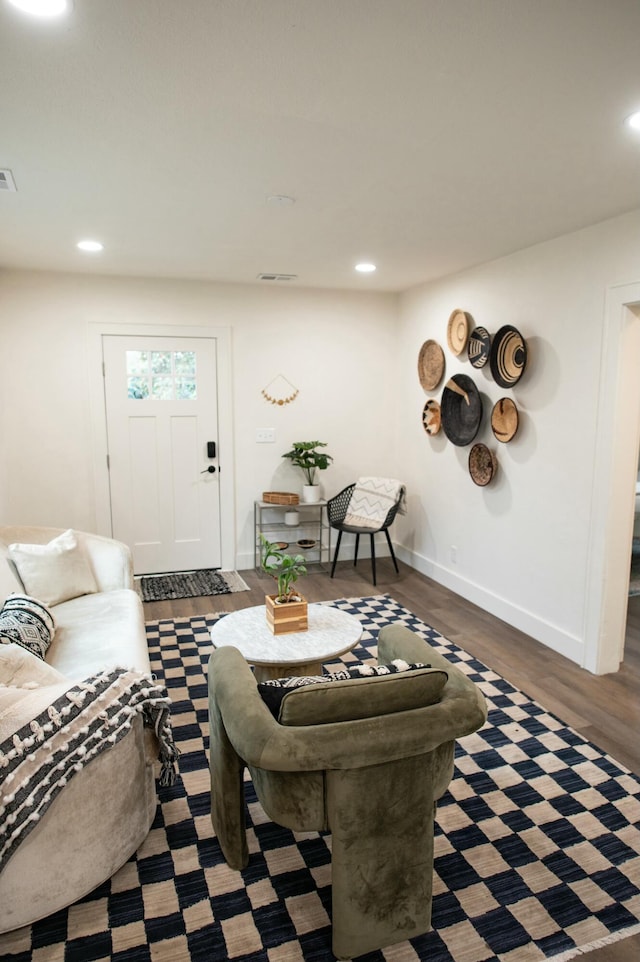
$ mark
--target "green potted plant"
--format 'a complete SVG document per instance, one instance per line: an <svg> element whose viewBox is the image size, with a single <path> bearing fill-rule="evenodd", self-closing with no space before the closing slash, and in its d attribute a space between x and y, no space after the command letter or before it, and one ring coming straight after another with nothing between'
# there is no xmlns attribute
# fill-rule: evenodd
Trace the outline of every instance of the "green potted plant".
<svg viewBox="0 0 640 962"><path fill-rule="evenodd" d="M277 594L265 596L266 621L274 634L306 630L308 626L308 605L306 599L295 590L295 585L299 578L307 573L304 557L300 554L294 555L287 554L261 534L260 538L262 547L261 568L277 581Z"/></svg>
<svg viewBox="0 0 640 962"><path fill-rule="evenodd" d="M334 459L328 454L317 449L327 447L326 442L314 441L294 442L291 450L281 456L288 459L296 466L302 469L306 483L303 486L303 501L311 503L320 501L320 488L317 480L317 471L328 469L330 462Z"/></svg>

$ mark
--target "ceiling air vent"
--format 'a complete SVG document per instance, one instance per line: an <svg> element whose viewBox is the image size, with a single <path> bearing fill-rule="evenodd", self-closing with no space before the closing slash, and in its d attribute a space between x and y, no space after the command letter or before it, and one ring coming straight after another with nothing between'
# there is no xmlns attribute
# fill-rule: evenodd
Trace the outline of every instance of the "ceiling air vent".
<svg viewBox="0 0 640 962"><path fill-rule="evenodd" d="M259 273L256 278L262 281L274 281L283 282L295 280L297 279L297 275L291 274L269 273Z"/></svg>
<svg viewBox="0 0 640 962"><path fill-rule="evenodd" d="M0 169L0 191L7 191L16 192L17 188L16 188L12 173L9 169Z"/></svg>

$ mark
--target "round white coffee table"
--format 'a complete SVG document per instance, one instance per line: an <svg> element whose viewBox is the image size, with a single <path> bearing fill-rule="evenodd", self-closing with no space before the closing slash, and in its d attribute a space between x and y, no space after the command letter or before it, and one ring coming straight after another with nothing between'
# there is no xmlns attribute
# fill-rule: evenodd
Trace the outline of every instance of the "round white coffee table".
<svg viewBox="0 0 640 962"><path fill-rule="evenodd" d="M308 627L307 631L273 634L267 624L265 606L250 607L230 613L216 621L211 630L211 639L214 647L231 646L238 648L246 660L255 667L255 674L257 681L289 676L314 675L322 673L322 663L337 657L354 648L363 633L360 620L339 609L323 604L309 604L308 609Z"/></svg>

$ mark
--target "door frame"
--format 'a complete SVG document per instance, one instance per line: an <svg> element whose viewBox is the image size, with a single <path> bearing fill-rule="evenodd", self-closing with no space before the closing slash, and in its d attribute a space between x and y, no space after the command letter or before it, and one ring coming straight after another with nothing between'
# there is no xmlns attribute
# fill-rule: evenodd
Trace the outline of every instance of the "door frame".
<svg viewBox="0 0 640 962"><path fill-rule="evenodd" d="M628 601L629 567L633 534L635 495L640 439L640 379L637 374L640 351L640 281L612 286L607 291L604 315L592 499L589 541L584 633L585 642L584 667L596 674L616 672L623 661Z"/></svg>
<svg viewBox="0 0 640 962"><path fill-rule="evenodd" d="M221 565L223 570L232 570L236 568L235 549L235 499L232 377L231 372L231 329L227 327L192 326L149 324L118 324L98 322L88 322L89 353L89 385L92 450L97 532L108 537L113 537L109 473L107 465L108 448L106 402L103 372L103 336L189 337L215 339L217 347L218 438L222 469L219 474L220 508Z"/></svg>

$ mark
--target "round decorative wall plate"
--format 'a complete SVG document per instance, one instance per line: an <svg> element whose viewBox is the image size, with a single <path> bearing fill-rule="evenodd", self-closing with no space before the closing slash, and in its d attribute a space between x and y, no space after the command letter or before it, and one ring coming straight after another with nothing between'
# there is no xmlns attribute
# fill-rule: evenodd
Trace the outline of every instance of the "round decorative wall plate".
<svg viewBox="0 0 640 962"><path fill-rule="evenodd" d="M419 353L418 364L418 373L421 385L425 391L434 390L439 384L444 374L445 360L443 351L440 345L434 340L428 340L423 343Z"/></svg>
<svg viewBox="0 0 640 962"><path fill-rule="evenodd" d="M504 443L509 442L516 434L519 424L519 417L518 410L514 401L508 397L503 397L497 401L492 410L491 419L491 425L493 433L497 440Z"/></svg>
<svg viewBox="0 0 640 962"><path fill-rule="evenodd" d="M451 442L460 447L470 443L475 437L479 429L482 417L482 402L477 387L471 378L463 374L458 374L451 377L444 386L441 402L441 412L442 426L446 435Z"/></svg>
<svg viewBox="0 0 640 962"><path fill-rule="evenodd" d="M469 469L470 475L475 484L479 486L486 486L494 478L497 468L497 460L495 456L485 444L477 443L471 449L469 456Z"/></svg>
<svg viewBox="0 0 640 962"><path fill-rule="evenodd" d="M440 404L434 399L430 399L424 405L422 418L424 431L431 436L437 435L441 427L441 411Z"/></svg>
<svg viewBox="0 0 640 962"><path fill-rule="evenodd" d="M490 353L490 365L493 378L502 388L510 388L518 382L525 369L527 358L527 349L525 341L519 331L511 325L505 325L494 335Z"/></svg>
<svg viewBox="0 0 640 962"><path fill-rule="evenodd" d="M455 355L460 355L467 343L469 332L469 322L467 314L463 310L455 309L450 316L447 327L447 342L450 349Z"/></svg>
<svg viewBox="0 0 640 962"><path fill-rule="evenodd" d="M491 338L489 333L485 327L477 327L471 332L467 346L468 358L472 366L476 368L482 368L488 362L491 345Z"/></svg>

